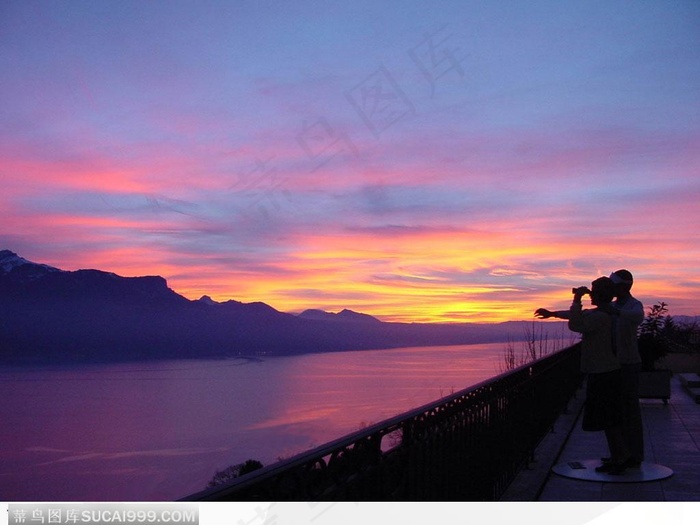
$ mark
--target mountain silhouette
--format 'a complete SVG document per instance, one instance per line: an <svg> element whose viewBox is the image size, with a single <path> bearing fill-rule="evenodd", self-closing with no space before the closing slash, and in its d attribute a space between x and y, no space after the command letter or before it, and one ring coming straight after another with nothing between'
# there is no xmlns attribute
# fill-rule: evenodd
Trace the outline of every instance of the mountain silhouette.
<svg viewBox="0 0 700 525"><path fill-rule="evenodd" d="M298 317L305 319L339 322L352 322L375 323L381 323L380 320L370 315L356 312L348 309L345 309L337 313L332 313L317 309L308 309L301 313Z"/></svg>
<svg viewBox="0 0 700 525"><path fill-rule="evenodd" d="M0 364L103 362L164 359L223 358L244 355L289 355L305 353L504 341L522 336L522 326L489 324L412 324L383 322L375 317L345 309L338 313L308 310L298 315L281 312L262 302L245 303L233 300L218 302L205 295L197 300L189 300L169 288L165 279L159 276L128 277L93 269L68 271L29 261L6 249L0 252Z"/></svg>

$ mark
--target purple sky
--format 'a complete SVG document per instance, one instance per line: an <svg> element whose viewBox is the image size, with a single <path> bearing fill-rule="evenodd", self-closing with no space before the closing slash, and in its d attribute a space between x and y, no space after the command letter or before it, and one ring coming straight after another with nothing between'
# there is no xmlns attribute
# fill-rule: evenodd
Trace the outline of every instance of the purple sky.
<svg viewBox="0 0 700 525"><path fill-rule="evenodd" d="M195 298L206 293L217 299L262 300L283 311L351 308L395 320L447 321L525 318L538 306L566 306L568 289L625 266L636 275L635 293L648 305L664 299L674 313L697 314L700 198L700 5L697 1L513 2L55 2L7 1L0 6L0 245L29 259L68 269L95 267L127 275L162 274L177 292Z"/></svg>

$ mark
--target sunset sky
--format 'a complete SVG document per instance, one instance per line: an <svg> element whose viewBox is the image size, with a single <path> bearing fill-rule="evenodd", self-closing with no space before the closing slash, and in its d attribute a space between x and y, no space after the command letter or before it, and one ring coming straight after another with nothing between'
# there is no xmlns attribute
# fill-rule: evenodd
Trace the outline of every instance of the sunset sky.
<svg viewBox="0 0 700 525"><path fill-rule="evenodd" d="M174 290L193 300L207 293L216 300L263 301L282 311L353 309L393 321L440 322L530 320L536 307L567 308L573 287L626 267L636 276L633 293L648 306L663 299L673 314L700 314L700 1L682 1L270 1L188 2L70 1L39 2L14 0L0 3L0 249L9 249L30 260L68 269L97 268L127 276L162 274Z"/></svg>

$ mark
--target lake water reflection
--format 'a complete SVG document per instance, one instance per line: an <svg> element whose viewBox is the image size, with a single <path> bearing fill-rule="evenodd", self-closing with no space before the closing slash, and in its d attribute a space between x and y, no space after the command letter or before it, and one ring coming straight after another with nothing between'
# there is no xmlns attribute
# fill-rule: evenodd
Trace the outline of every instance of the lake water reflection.
<svg viewBox="0 0 700 525"><path fill-rule="evenodd" d="M203 489L216 471L251 458L266 464L322 444L374 423L437 399L500 373L504 343L316 354L255 360L237 359L222 361L176 361L86 366L71 368L16 369L0 368L1 427L0 432L0 501L173 500Z"/></svg>

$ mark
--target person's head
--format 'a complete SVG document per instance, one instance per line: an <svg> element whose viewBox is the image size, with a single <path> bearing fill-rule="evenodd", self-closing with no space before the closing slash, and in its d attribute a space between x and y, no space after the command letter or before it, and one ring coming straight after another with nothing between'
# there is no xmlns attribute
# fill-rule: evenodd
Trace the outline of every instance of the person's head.
<svg viewBox="0 0 700 525"><path fill-rule="evenodd" d="M592 304L597 306L606 304L611 302L615 296L615 285L611 279L607 277L600 277L592 282L591 291L590 295Z"/></svg>
<svg viewBox="0 0 700 525"><path fill-rule="evenodd" d="M616 291L615 295L618 297L628 295L630 291L633 284L633 278L632 273L625 269L621 269L614 272L609 276L615 286Z"/></svg>

